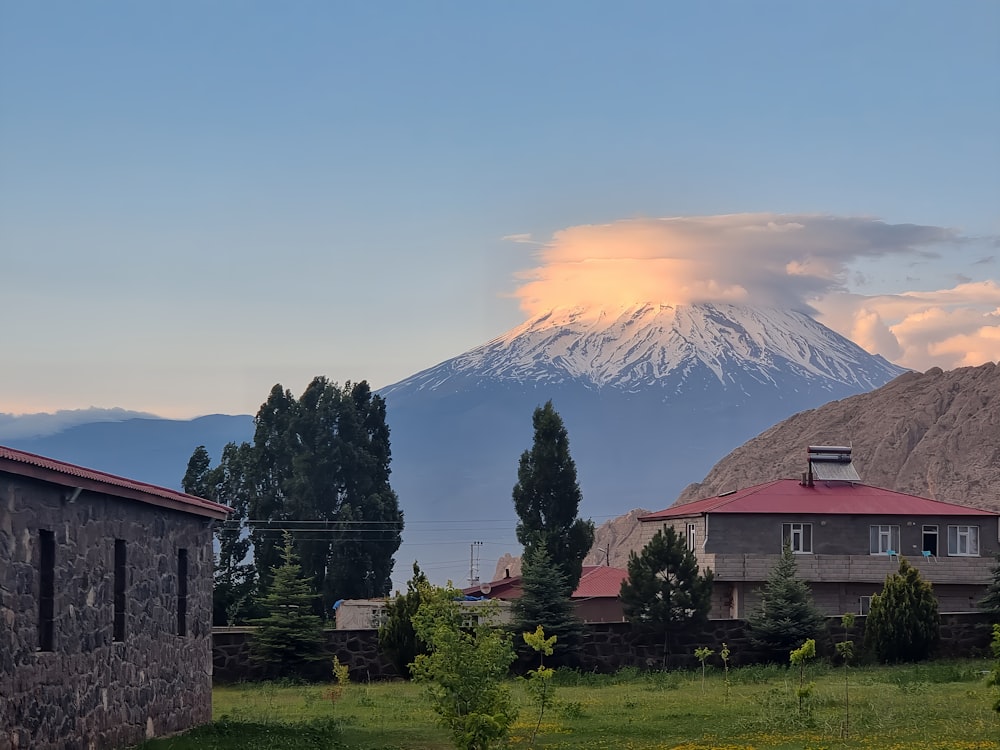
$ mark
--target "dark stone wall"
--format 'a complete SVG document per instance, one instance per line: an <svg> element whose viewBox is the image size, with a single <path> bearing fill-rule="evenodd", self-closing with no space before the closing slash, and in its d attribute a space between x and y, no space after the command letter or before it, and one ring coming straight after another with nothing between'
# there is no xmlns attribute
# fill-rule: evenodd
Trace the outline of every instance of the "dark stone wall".
<svg viewBox="0 0 1000 750"><path fill-rule="evenodd" d="M644 669L661 669L665 653L663 637L634 629L630 623L587 623L580 667L584 671L613 672L625 667ZM746 623L741 620L712 620L704 629L679 635L671 642L665 662L669 669L698 667L694 651L697 647L708 647L719 653L724 642L731 650L730 665L734 667L769 661L770 656L752 647L746 632ZM341 661L351 666L351 679L357 681L388 679L399 676L395 669L378 651L377 631L373 630L329 631L329 648ZM941 643L936 654L944 658L988 655L991 635L990 618L980 612L941 615ZM263 679L263 671L249 660L249 644L253 628L216 628L214 634L215 680L226 682ZM839 618L829 618L825 634L816 642L820 656L831 658L835 655L834 643L845 639ZM864 636L865 617L857 617L849 636L856 642L856 652L860 657ZM331 663L327 660L312 677L330 680Z"/></svg>
<svg viewBox="0 0 1000 750"><path fill-rule="evenodd" d="M111 748L137 744L148 737L178 732L211 720L211 647L212 537L209 519L140 502L86 491L69 503L67 488L8 474L0 474L0 750ZM55 542L53 651L39 651L40 529L53 532ZM114 642L114 539L126 541L125 631L123 640ZM177 635L178 549L184 548L188 555L187 635Z"/></svg>

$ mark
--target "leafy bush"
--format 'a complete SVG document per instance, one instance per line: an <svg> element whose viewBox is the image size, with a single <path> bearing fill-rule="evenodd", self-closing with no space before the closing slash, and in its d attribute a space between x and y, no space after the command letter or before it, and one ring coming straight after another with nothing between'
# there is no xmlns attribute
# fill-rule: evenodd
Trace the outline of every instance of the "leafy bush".
<svg viewBox="0 0 1000 750"><path fill-rule="evenodd" d="M939 638L939 621L938 604L930 584L921 578L919 571L902 558L897 572L887 576L882 592L873 596L865 630L865 643L875 654L879 661L891 663L923 660L929 657Z"/></svg>

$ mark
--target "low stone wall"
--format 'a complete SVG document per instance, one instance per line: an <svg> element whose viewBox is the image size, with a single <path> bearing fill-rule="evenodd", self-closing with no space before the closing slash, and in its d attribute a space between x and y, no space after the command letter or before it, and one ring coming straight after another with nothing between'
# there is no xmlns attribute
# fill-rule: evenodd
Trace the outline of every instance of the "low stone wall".
<svg viewBox="0 0 1000 750"><path fill-rule="evenodd" d="M665 659L663 637L634 628L630 623L597 623L585 625L580 668L585 671L613 672L625 667L660 670L665 662L668 668L695 668L698 663L693 651L699 647L708 647L718 653L725 642L732 653L730 664L735 667L768 661L768 655L754 649L746 633L746 623L741 620L712 620L705 629L679 635L672 643ZM383 680L400 677L394 667L378 650L377 630L335 630L328 632L328 650L342 662L349 665L353 681ZM218 682L233 682L263 679L263 671L250 660L249 645L253 628L215 628L213 632L214 650L214 679ZM983 656L989 653L991 622L987 615L980 613L957 613L941 615L941 641L936 655L943 657ZM821 656L831 657L835 654L834 643L843 640L845 635L839 618L829 618L825 635L818 639L817 647ZM864 638L865 617L857 617L850 636L860 648ZM316 664L314 673L307 675L316 679L330 679L330 661Z"/></svg>
<svg viewBox="0 0 1000 750"><path fill-rule="evenodd" d="M332 679L332 660L335 655L340 662L349 666L351 680L359 682L398 678L398 672L385 656L379 652L377 630L327 630L327 648L329 659L310 665L301 673L306 679L327 680ZM255 628L237 628L213 627L213 678L215 682L228 683L260 680L266 677L265 670L250 659L250 644Z"/></svg>

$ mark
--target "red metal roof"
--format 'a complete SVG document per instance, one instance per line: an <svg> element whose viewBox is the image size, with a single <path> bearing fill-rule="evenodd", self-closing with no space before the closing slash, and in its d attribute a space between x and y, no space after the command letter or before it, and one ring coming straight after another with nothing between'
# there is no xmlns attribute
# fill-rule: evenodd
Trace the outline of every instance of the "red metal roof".
<svg viewBox="0 0 1000 750"><path fill-rule="evenodd" d="M0 445L0 472L29 477L68 487L82 489L134 500L211 518L224 519L232 510L228 507L196 496L90 469L6 447Z"/></svg>
<svg viewBox="0 0 1000 750"><path fill-rule="evenodd" d="M571 596L572 599L610 597L615 599L619 596L622 580L628 576L627 570L603 566L584 566L579 584ZM522 594L522 577L518 575L496 580L485 585L489 587L489 593L485 595L491 598L508 599L519 598ZM478 595L482 593L482 586L474 586L463 589L463 593L470 595Z"/></svg>
<svg viewBox="0 0 1000 750"><path fill-rule="evenodd" d="M795 479L780 479L742 489L735 492L682 504L640 517L640 521L654 521L662 519L695 516L710 513L894 515L996 516L996 512L939 501L858 483L828 482L815 482L813 486L805 486Z"/></svg>

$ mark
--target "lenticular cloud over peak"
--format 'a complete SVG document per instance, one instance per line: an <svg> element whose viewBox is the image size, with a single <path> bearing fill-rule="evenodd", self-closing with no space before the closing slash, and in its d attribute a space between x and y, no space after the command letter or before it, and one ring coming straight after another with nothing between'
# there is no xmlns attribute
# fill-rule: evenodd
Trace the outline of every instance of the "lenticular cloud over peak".
<svg viewBox="0 0 1000 750"><path fill-rule="evenodd" d="M706 302L740 303L810 311L816 298L843 289L850 262L887 255L926 256L942 245L962 240L952 229L908 224L891 225L873 218L761 213L689 217L629 219L602 225L580 225L559 231L537 254L539 265L521 275L522 283L516 294L529 316L562 307L602 307L640 302L679 304Z"/></svg>
<svg viewBox="0 0 1000 750"><path fill-rule="evenodd" d="M935 259L973 240L950 228L911 224L891 224L876 218L809 214L754 214L628 219L607 224L573 226L555 233L536 253L537 266L519 275L520 286L515 293L524 311L532 318L553 310L570 308L594 313L643 303L671 305L725 303L804 311L869 350L907 367L923 370L936 365L946 369L1000 359L1000 288L991 280L970 283L967 278L952 288L926 292L907 291L901 284L914 282L901 269L898 293L864 296L848 288L860 262L892 261L900 269Z"/></svg>

